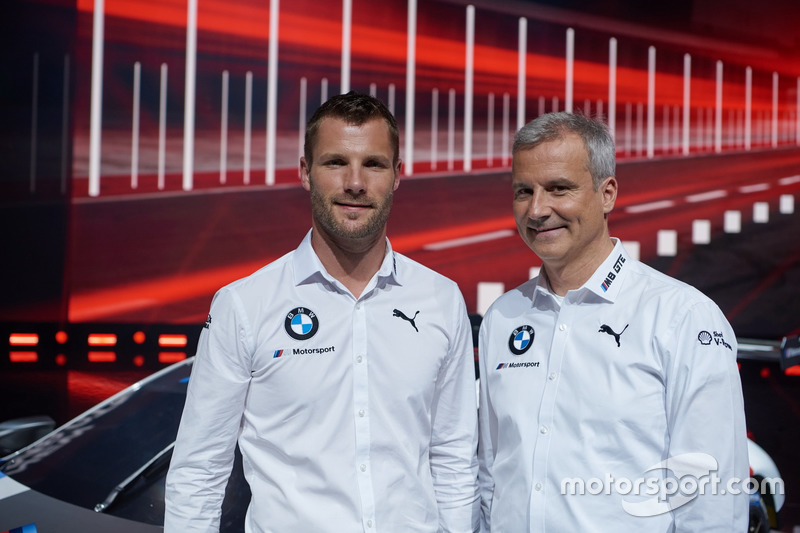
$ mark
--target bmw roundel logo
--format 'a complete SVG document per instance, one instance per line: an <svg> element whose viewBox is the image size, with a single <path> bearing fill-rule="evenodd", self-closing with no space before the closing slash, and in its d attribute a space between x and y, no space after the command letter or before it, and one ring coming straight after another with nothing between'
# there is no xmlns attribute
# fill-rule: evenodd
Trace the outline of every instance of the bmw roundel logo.
<svg viewBox="0 0 800 533"><path fill-rule="evenodd" d="M298 307L288 313L285 320L285 331L293 338L299 340L306 340L312 337L317 333L319 326L317 317L314 312L306 308Z"/></svg>
<svg viewBox="0 0 800 533"><path fill-rule="evenodd" d="M510 336L508 344L510 351L515 355L521 355L528 351L532 344L534 339L534 330L532 326L528 325L524 325L515 329Z"/></svg>

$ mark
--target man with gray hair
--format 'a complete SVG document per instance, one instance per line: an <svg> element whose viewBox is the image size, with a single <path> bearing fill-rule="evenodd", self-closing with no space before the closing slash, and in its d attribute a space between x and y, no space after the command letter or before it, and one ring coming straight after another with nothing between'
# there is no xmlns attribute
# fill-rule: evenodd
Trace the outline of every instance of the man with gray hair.
<svg viewBox="0 0 800 533"><path fill-rule="evenodd" d="M513 532L533 531L630 532L745 532L748 519L748 462L743 401L736 360L737 347L734 333L720 309L702 293L631 258L618 240L609 235L608 220L618 195L614 141L604 123L576 114L552 113L538 117L516 133L513 149L513 211L521 238L542 261L541 274L500 297L485 314L479 335L480 383L479 480L484 531Z"/></svg>

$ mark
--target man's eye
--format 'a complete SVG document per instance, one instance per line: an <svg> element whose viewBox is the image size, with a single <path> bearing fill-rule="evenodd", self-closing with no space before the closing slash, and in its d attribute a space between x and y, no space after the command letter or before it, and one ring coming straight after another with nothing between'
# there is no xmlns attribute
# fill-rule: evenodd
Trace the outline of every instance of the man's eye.
<svg viewBox="0 0 800 533"><path fill-rule="evenodd" d="M517 199L525 197L531 194L531 190L529 189L519 189L514 191L514 198Z"/></svg>

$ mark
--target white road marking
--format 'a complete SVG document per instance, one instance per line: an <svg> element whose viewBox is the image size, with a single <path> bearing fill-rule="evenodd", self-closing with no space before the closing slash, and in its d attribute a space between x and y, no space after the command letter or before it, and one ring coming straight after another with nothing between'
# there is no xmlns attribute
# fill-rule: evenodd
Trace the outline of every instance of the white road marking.
<svg viewBox="0 0 800 533"><path fill-rule="evenodd" d="M432 243L425 245L423 249L432 251L436 251L483 242L505 238L516 234L515 230L506 229L465 237Z"/></svg>
<svg viewBox="0 0 800 533"><path fill-rule="evenodd" d="M685 200L690 203L695 203L707 201L721 198L725 197L729 193L725 190L720 189L697 194L691 195L686 197Z"/></svg>
<svg viewBox="0 0 800 533"><path fill-rule="evenodd" d="M648 203L629 206L625 209L626 212L631 213L639 213L669 208L674 206L675 202L671 200L664 200Z"/></svg>

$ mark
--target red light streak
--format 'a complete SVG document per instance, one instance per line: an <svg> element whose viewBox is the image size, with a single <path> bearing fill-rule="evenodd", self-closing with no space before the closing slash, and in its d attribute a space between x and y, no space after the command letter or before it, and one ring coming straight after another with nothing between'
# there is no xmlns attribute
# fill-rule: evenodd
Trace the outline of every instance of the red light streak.
<svg viewBox="0 0 800 533"><path fill-rule="evenodd" d="M158 345L164 347L185 347L188 341L186 335L180 334L163 334L159 336L158 341Z"/></svg>
<svg viewBox="0 0 800 533"><path fill-rule="evenodd" d="M186 359L186 354L183 352L160 352L158 356L158 361L161 363L174 363L182 361Z"/></svg>
<svg viewBox="0 0 800 533"><path fill-rule="evenodd" d="M38 334L32 333L12 333L9 337L9 344L12 346L37 346L39 339Z"/></svg>
<svg viewBox="0 0 800 533"><path fill-rule="evenodd" d="M88 361L92 363L112 363L116 361L116 353L107 351L90 351L88 354Z"/></svg>
<svg viewBox="0 0 800 533"><path fill-rule="evenodd" d="M9 360L13 363L34 363L38 361L38 356L37 352L27 351L13 351L9 353Z"/></svg>
<svg viewBox="0 0 800 533"><path fill-rule="evenodd" d="M117 342L117 336L114 334L90 334L88 338L88 344L91 346L115 346Z"/></svg>
<svg viewBox="0 0 800 533"><path fill-rule="evenodd" d="M784 371L786 376L787 375L796 376L800 376L800 365L796 366L793 366L788 368Z"/></svg>

